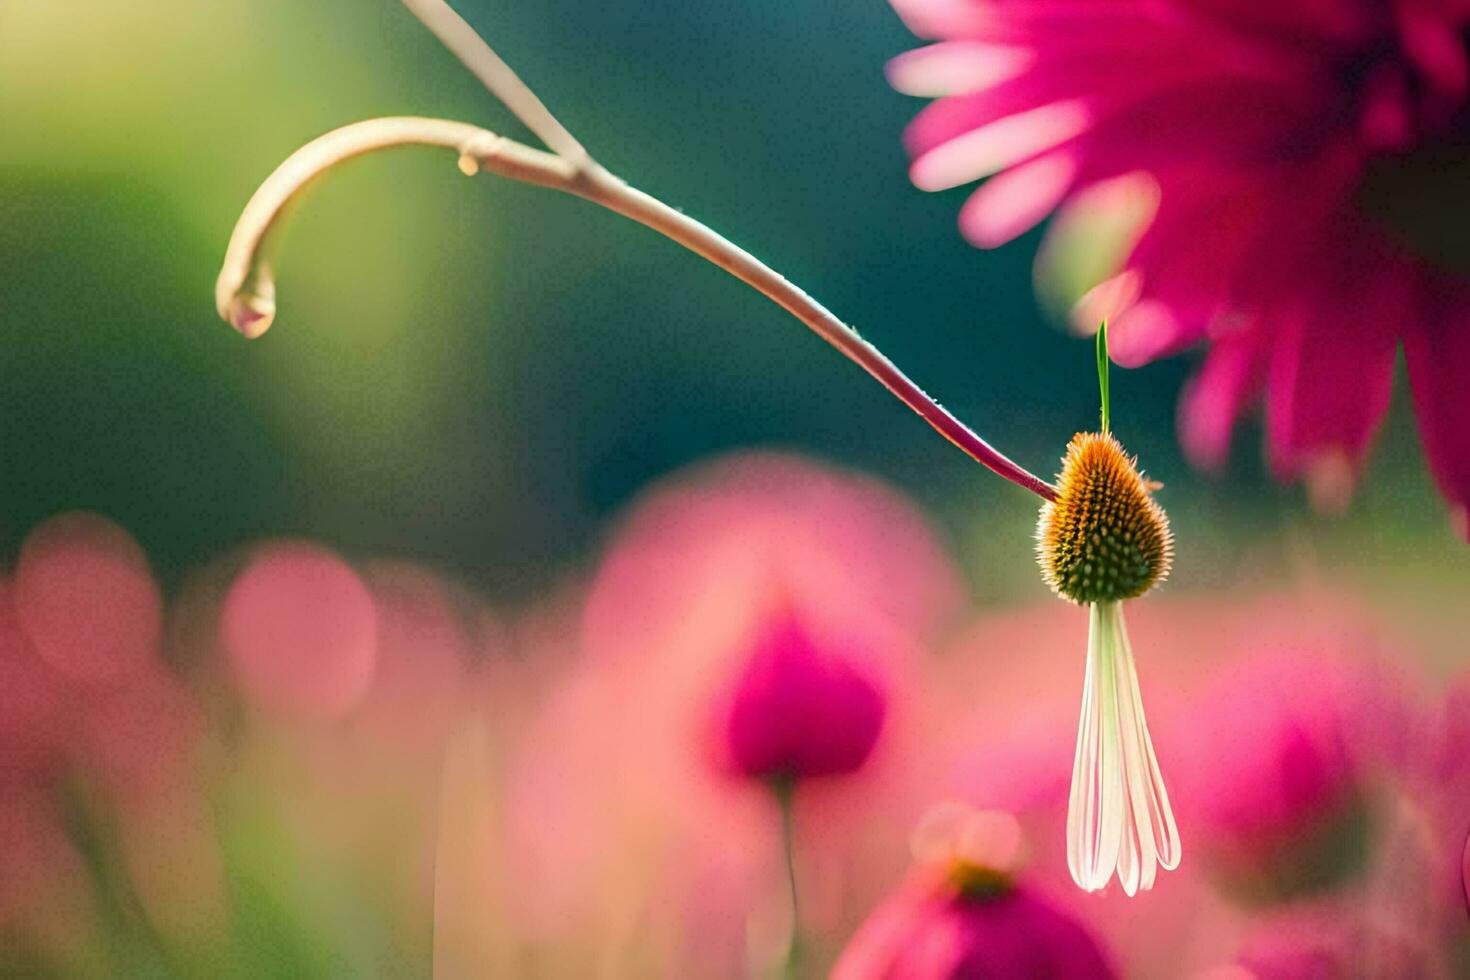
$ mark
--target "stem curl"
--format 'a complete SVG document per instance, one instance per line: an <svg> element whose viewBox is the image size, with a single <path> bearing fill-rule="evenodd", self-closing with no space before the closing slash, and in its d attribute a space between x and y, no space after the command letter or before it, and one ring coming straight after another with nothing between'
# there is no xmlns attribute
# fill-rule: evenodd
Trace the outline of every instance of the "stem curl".
<svg viewBox="0 0 1470 980"><path fill-rule="evenodd" d="M474 32L440 0L404 1L527 126L557 152L536 149L470 124L423 117L388 117L350 124L319 137L296 151L269 176L248 202L233 232L216 286L216 305L220 316L248 338L260 337L271 325L276 311L274 278L268 250L284 211L309 183L338 164L358 156L398 146L425 145L454 150L464 173L487 172L581 197L653 229L730 273L782 307L883 385L950 442L1005 479L1051 502L1057 498L1055 488L1005 456L933 399L877 349L808 294L742 248L701 223L628 184L597 164L534 95Z"/></svg>

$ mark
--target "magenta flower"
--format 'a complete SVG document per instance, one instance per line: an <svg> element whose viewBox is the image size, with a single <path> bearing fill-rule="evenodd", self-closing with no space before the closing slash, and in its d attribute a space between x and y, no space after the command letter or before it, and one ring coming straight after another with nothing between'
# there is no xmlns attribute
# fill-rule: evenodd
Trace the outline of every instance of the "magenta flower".
<svg viewBox="0 0 1470 980"><path fill-rule="evenodd" d="M799 779L853 772L867 760L880 734L887 708L885 695L860 664L836 651L824 651L790 608L784 605L760 628L726 702L718 708L726 764L741 775L766 780Z"/></svg>
<svg viewBox="0 0 1470 980"><path fill-rule="evenodd" d="M1179 435L1190 457L1206 468L1224 463L1234 422L1253 401L1265 396L1269 464L1282 480L1304 479L1318 501L1342 502L1388 405L1396 350L1403 342L1424 446L1439 486L1462 520L1470 495L1470 430L1460 424L1470 380L1470 282L1445 269L1459 207L1440 195L1462 150L1467 106L1466 5L1452 0L1277 0L1121 0L1109 3L1038 0L892 0L914 32L942 43L901 56L891 64L891 80L903 92L940 98L917 117L907 133L915 184L934 191L989 177L961 209L960 226L968 239L983 248L1003 244L1088 190L1129 174L1148 174L1157 196L1152 220L1130 245L1118 275L1094 289L1076 311L1090 325L1109 315L1113 357L1130 367L1208 341L1210 353L1181 400Z"/></svg>
<svg viewBox="0 0 1470 980"><path fill-rule="evenodd" d="M948 980L963 977L1045 977L1097 980L1115 976L1101 950L1081 924L1024 887L1017 886L996 894L969 894L954 889L945 878L923 874L903 887L862 926L832 972L833 980L873 980L898 976L910 980Z"/></svg>
<svg viewBox="0 0 1470 980"><path fill-rule="evenodd" d="M1201 698L1188 731L1193 736L1186 794L1213 865L1234 894L1254 900L1272 900L1342 887L1366 873L1371 848L1384 837L1381 812L1391 772L1402 764L1402 745L1418 726L1402 684L1386 670L1344 657L1304 651L1288 641L1253 643L1255 655L1230 665Z"/></svg>
<svg viewBox="0 0 1470 980"><path fill-rule="evenodd" d="M832 970L833 980L876 980L893 977L908 980L947 980L964 977L1040 977L1103 980L1116 974L1096 941L1081 923L1015 879L1013 871L1020 830L1014 819L999 813L963 813L964 807L941 806L931 813L914 836L921 866L860 927ZM924 824L943 824L938 838Z"/></svg>
<svg viewBox="0 0 1470 980"><path fill-rule="evenodd" d="M929 528L909 504L880 483L789 455L736 455L691 470L649 491L620 524L592 578L578 617L568 620L576 595L538 615L537 629L515 628L524 663L542 674L526 693L496 698L532 715L509 760L505 815L512 916L542 945L596 950L598 961L561 970L578 976L613 963L636 975L744 975L767 969L794 931L823 950L889 891L902 868L901 841L933 789L929 718L920 701L923 640L958 610L962 595L956 574ZM647 909L636 928L666 940L667 960L658 967L622 962L627 909ZM793 860L802 896L799 922L791 914L783 832L794 836ZM791 809L784 827L770 785L794 777L800 784L781 801Z"/></svg>

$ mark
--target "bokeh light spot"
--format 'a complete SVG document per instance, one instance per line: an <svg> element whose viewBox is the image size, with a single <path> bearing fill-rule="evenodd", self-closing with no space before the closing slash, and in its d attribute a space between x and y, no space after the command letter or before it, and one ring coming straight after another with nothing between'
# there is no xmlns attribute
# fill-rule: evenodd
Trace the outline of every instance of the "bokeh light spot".
<svg viewBox="0 0 1470 980"><path fill-rule="evenodd" d="M339 717L359 702L372 682L376 652L376 616L373 600L361 579L342 559L326 549L306 543L280 542L263 547L231 585L220 622L220 637L244 695L261 707L295 717L326 720Z"/></svg>
<svg viewBox="0 0 1470 980"><path fill-rule="evenodd" d="M162 616L162 599L143 550L127 531L111 521L93 513L76 512L59 515L35 527L21 549L15 578L16 612L24 633L41 659L72 680L115 684L141 672L154 660L159 646Z"/></svg>

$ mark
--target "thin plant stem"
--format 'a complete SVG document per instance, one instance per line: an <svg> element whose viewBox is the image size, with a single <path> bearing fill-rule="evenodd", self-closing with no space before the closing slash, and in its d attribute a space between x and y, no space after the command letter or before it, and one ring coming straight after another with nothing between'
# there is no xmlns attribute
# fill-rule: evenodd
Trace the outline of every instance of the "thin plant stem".
<svg viewBox="0 0 1470 980"><path fill-rule="evenodd" d="M442 0L402 0L404 4L477 79L553 152L579 167L596 167L584 148L508 65L461 16Z"/></svg>
<svg viewBox="0 0 1470 980"><path fill-rule="evenodd" d="M781 816L781 830L784 860L790 900L791 924L786 948L780 967L783 976L793 978L799 976L801 955L800 926L800 908L795 857L794 801L795 784L793 779L782 779L775 783L774 790Z"/></svg>
<svg viewBox="0 0 1470 980"><path fill-rule="evenodd" d="M1110 357L1108 350L1107 329L1107 322L1103 319L1097 333L1096 348L1101 408L1101 432L1108 433L1110 428L1110 400L1109 379Z"/></svg>
<svg viewBox="0 0 1470 980"><path fill-rule="evenodd" d="M601 168L585 172L562 158L465 123L418 117L391 117L350 124L312 141L292 155L264 182L244 209L229 244L215 291L219 314L247 336L257 337L269 327L275 315L275 292L272 269L266 259L270 239L286 207L312 179L345 160L390 147L410 145L440 146L456 151L466 172L482 169L508 178L577 195L653 229L717 265L777 303L882 384L950 442L1001 477L1051 502L1057 494L1052 486L1005 456L931 397L876 348L800 288L710 228L629 185Z"/></svg>
<svg viewBox="0 0 1470 980"><path fill-rule="evenodd" d="M554 152L541 151L469 124L419 117L392 117L351 124L309 142L280 165L249 201L232 235L215 289L219 314L248 337L258 337L271 325L277 305L268 245L287 205L316 177L347 159L390 147L415 144L446 147L458 152L461 170L470 175L479 170L576 195L647 226L710 261L775 302L868 373L954 445L997 474L1047 501L1056 500L1056 489L1000 452L926 393L880 351L798 286L709 227L624 182L597 164L492 49L443 0L403 0L408 7Z"/></svg>

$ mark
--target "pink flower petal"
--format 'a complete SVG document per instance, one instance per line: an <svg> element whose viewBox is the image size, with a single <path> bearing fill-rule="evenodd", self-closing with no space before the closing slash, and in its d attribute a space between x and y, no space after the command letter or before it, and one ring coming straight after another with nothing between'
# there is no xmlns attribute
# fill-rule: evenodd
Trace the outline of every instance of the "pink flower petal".
<svg viewBox="0 0 1470 980"><path fill-rule="evenodd" d="M969 0L892 0L894 8L911 32L922 38L965 36L980 32L1003 21L992 9L983 8Z"/></svg>
<svg viewBox="0 0 1470 980"><path fill-rule="evenodd" d="M1056 208L1071 190L1077 170L1077 161L1074 154L1059 150L1013 168L990 179L968 199L960 214L960 227L967 240L979 248L995 248L1030 230Z"/></svg>
<svg viewBox="0 0 1470 980"><path fill-rule="evenodd" d="M1274 344L1269 368L1267 428L1270 464L1280 480L1319 476L1336 482L1346 465L1355 474L1388 407L1397 345L1394 327L1409 318L1409 288L1373 257L1343 267L1325 296L1274 323Z"/></svg>
<svg viewBox="0 0 1470 980"><path fill-rule="evenodd" d="M1319 43L1324 40L1351 47L1381 30L1374 4L1344 3L1339 0L1291 0L1273 3L1243 3L1238 0L1191 0L1189 6L1200 16L1217 20L1243 33L1258 33L1277 36L1288 42L1294 41L1300 44Z"/></svg>
<svg viewBox="0 0 1470 980"><path fill-rule="evenodd" d="M916 158L909 172L913 183L923 190L938 191L961 185L996 173L1040 153L1058 146L1086 131L1091 123L1092 111L1084 100L1064 100L1010 115L959 135Z"/></svg>
<svg viewBox="0 0 1470 980"><path fill-rule="evenodd" d="M1026 69L1034 59L1034 53L1023 47L974 41L948 41L904 53L889 61L886 72L890 84L898 91L912 96L937 97L973 91L1011 79Z"/></svg>
<svg viewBox="0 0 1470 980"><path fill-rule="evenodd" d="M1199 323L1181 319L1176 307L1152 298L1144 298L1119 313L1109 324L1109 352L1114 362L1124 367L1139 367L1160 357L1175 353L1194 342L1200 334Z"/></svg>
<svg viewBox="0 0 1470 980"><path fill-rule="evenodd" d="M1067 39L1117 36L1123 28L1130 29L1122 33L1137 33L1142 26L1154 26L1149 0L1111 0L1107 4L1074 0L1037 0L1021 3L982 3L975 0L892 0L892 6L914 34L924 38L960 38L1008 40L1056 36Z"/></svg>
<svg viewBox="0 0 1470 980"><path fill-rule="evenodd" d="M1401 41L1407 54L1413 59L1415 66L1446 99L1463 99L1470 84L1470 67L1461 33L1463 29L1457 18L1447 17L1437 11L1432 13L1421 4L1401 3L1396 5Z"/></svg>
<svg viewBox="0 0 1470 980"><path fill-rule="evenodd" d="M1075 304L1070 317L1073 327L1078 334L1086 336L1095 332L1103 321L1116 323L1122 315L1139 301L1142 289L1142 276L1137 270L1126 270L1105 280L1087 291ZM1115 344L1110 338L1110 355L1116 360Z"/></svg>
<svg viewBox="0 0 1470 980"><path fill-rule="evenodd" d="M1220 470L1228 460L1232 432L1235 422L1253 396L1259 392L1264 377L1265 345L1259 333L1241 330L1216 340L1199 373L1187 384L1181 397L1177 423L1180 441L1186 455L1195 466L1207 470Z"/></svg>

